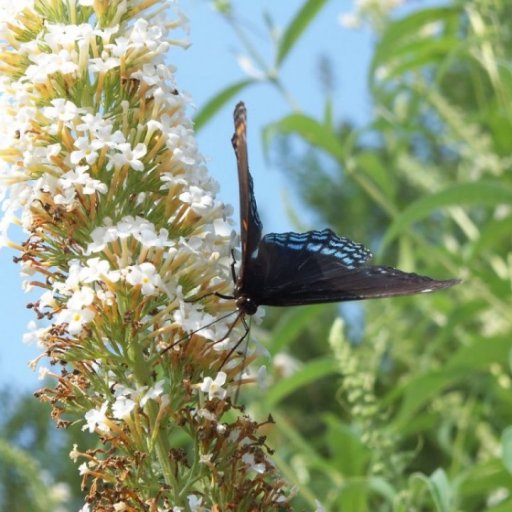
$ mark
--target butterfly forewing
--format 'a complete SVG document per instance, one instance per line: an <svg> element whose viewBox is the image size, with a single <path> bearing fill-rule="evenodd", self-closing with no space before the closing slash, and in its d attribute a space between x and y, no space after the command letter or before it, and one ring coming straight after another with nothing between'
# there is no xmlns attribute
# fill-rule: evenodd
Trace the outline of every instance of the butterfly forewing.
<svg viewBox="0 0 512 512"><path fill-rule="evenodd" d="M257 249L261 239L262 225L258 214L257 207L254 195L252 178L249 172L246 133L246 129L247 117L245 105L241 102L236 105L234 116L235 132L232 138L232 143L236 157L238 173L240 201L242 260L238 279L239 283L243 282L244 274L250 266L248 261L250 257Z"/></svg>

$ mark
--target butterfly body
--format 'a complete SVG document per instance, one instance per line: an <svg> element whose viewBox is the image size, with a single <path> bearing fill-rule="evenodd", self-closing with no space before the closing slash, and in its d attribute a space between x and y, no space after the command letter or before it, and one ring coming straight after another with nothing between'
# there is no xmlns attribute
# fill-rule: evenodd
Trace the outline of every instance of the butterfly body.
<svg viewBox="0 0 512 512"><path fill-rule="evenodd" d="M372 255L363 245L337 235L330 229L300 233L271 233L262 237L262 224L259 217L254 192L253 182L248 165L246 134L246 109L241 101L234 110L235 132L232 141L237 160L240 194L241 236L242 254L240 268L235 285L234 296L238 308L243 314L254 315L259 305L288 306L359 300L427 292L449 287L459 282L458 280L438 280L412 273L407 273L391 267L365 265Z"/></svg>

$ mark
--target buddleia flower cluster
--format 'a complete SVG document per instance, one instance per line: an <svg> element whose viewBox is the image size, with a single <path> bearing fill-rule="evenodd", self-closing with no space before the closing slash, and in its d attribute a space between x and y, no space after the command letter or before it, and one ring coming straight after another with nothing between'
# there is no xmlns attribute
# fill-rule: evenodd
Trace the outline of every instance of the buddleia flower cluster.
<svg viewBox="0 0 512 512"><path fill-rule="evenodd" d="M26 278L25 289L41 291L31 306L40 323L26 336L36 340L43 351L35 364L56 383L37 392L40 399L51 403L54 420L63 428L78 422L100 441L96 450L71 449L71 455L83 477L84 511L137 510L166 511L287 510L282 481L277 477L260 425L242 413L232 397L244 378L244 368L256 357L237 346L244 333L237 323L234 303L218 297L232 291L231 265L236 241L228 208L216 199L217 185L210 177L197 148L192 124L185 113L190 100L175 83L175 69L164 61L188 42L184 38L185 18L170 3L154 0L38 0L13 2L2 8L0 24L0 116L1 242L20 251L16 258ZM23 228L24 242L10 241L8 230L13 224Z"/></svg>

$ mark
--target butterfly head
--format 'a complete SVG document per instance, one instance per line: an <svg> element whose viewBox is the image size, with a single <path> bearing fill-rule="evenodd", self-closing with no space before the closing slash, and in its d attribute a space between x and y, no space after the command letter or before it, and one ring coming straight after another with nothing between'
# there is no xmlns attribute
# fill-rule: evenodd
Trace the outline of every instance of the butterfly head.
<svg viewBox="0 0 512 512"><path fill-rule="evenodd" d="M248 315L254 315L258 308L258 304L251 298L245 295L239 295L236 300L237 309Z"/></svg>

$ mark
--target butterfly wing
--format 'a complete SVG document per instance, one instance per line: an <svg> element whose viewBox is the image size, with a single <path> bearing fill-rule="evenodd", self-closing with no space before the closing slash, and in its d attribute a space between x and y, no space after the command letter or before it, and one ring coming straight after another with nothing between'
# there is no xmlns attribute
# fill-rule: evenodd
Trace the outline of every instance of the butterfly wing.
<svg viewBox="0 0 512 512"><path fill-rule="evenodd" d="M265 236L259 246L257 255L250 261L251 271L247 276L247 291L259 305L286 306L368 299L412 294L432 291L454 285L458 280L439 281L413 273L408 273L389 267L364 265L372 255L366 248L343 237L339 237L330 230L314 231L301 234L293 233L271 234Z"/></svg>
<svg viewBox="0 0 512 512"><path fill-rule="evenodd" d="M240 269L237 281L237 288L243 288L245 276L247 272L249 260L258 248L261 239L262 229L262 225L260 220L254 195L252 177L249 171L246 134L247 118L246 108L243 102L239 102L235 107L234 116L235 132L232 138L232 144L235 152L238 172L240 201L241 237L242 256Z"/></svg>

